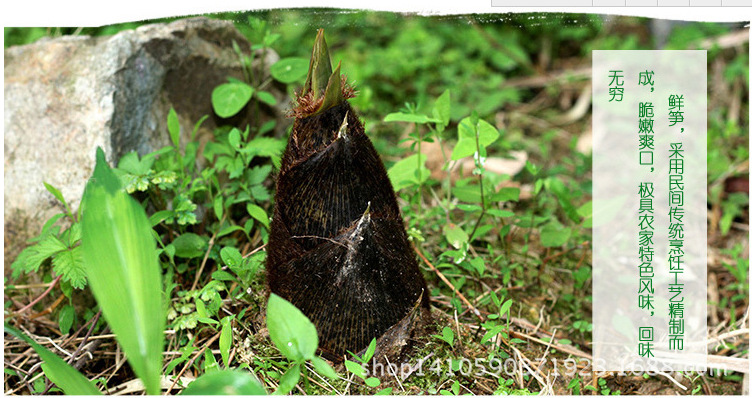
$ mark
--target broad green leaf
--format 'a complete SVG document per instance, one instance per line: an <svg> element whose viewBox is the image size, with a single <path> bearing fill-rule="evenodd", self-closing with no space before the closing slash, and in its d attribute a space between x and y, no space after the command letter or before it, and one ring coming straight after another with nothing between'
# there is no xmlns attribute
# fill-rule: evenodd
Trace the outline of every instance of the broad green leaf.
<svg viewBox="0 0 752 398"><path fill-rule="evenodd" d="M509 299L510 300L506 300L501 306L499 310L499 315L504 314L508 312L511 307L513 303L513 300Z"/></svg>
<svg viewBox="0 0 752 398"><path fill-rule="evenodd" d="M12 265L12 269L22 271L27 273L32 272L37 272L38 268L45 260L58 253L67 250L67 248L57 237L52 234L48 234L38 243L32 246L25 248L19 255Z"/></svg>
<svg viewBox="0 0 752 398"><path fill-rule="evenodd" d="M219 366L211 350L206 350L204 353L204 363L203 368L206 373L212 372L216 372L220 371ZM219 324L219 322L212 320L215 324Z"/></svg>
<svg viewBox="0 0 752 398"><path fill-rule="evenodd" d="M484 344L503 330L504 330L505 326L501 325L495 325L491 327L489 327L487 332L481 339L481 344Z"/></svg>
<svg viewBox="0 0 752 398"><path fill-rule="evenodd" d="M376 349L377 342L376 338L373 338L370 343L365 353L364 353L362 358L364 363L370 361L374 354Z"/></svg>
<svg viewBox="0 0 752 398"><path fill-rule="evenodd" d="M194 141L202 123L209 118L209 115L203 115L195 124L191 134L191 140Z"/></svg>
<svg viewBox="0 0 752 398"><path fill-rule="evenodd" d="M470 264L477 273L482 276L485 272L486 268L485 263L482 257L473 257L469 262ZM476 230L476 236L480 236L486 228L490 227L492 226L487 225L480 227Z"/></svg>
<svg viewBox="0 0 752 398"><path fill-rule="evenodd" d="M228 272L220 270L212 272L212 279L223 281L235 281L236 279Z"/></svg>
<svg viewBox="0 0 752 398"><path fill-rule="evenodd" d="M78 289L83 289L86 284L86 273L83 261L81 246L77 246L70 249L67 249L55 255L52 260L53 270L58 274L63 275L62 280L68 282L74 287Z"/></svg>
<svg viewBox="0 0 752 398"><path fill-rule="evenodd" d="M219 340L219 347L222 358L226 368L229 368L229 352L233 341L232 326L231 327L232 316L225 316L221 321L221 328Z"/></svg>
<svg viewBox="0 0 752 398"><path fill-rule="evenodd" d="M450 90L446 89L439 98L437 98L432 111L434 118L437 119L437 124L440 132L449 124L451 115L450 98Z"/></svg>
<svg viewBox="0 0 752 398"><path fill-rule="evenodd" d="M592 224L593 218L592 219L593 211L592 201L588 201L588 202L584 204L577 209L577 214L583 218L582 226L586 228L592 228Z"/></svg>
<svg viewBox="0 0 752 398"><path fill-rule="evenodd" d="M272 130L276 125L276 120L269 120L260 126L258 131L258 135L263 135L268 132Z"/></svg>
<svg viewBox="0 0 752 398"><path fill-rule="evenodd" d="M396 113L390 113L384 118L384 122L410 122L420 124L424 124L432 122L440 122L440 120L432 118L422 114L411 114L398 112Z"/></svg>
<svg viewBox="0 0 752 398"><path fill-rule="evenodd" d="M75 308L71 305L65 305L60 311L58 317L58 321L61 333L64 335L68 334L75 318Z"/></svg>
<svg viewBox="0 0 752 398"><path fill-rule="evenodd" d="M267 393L259 381L249 372L240 370L223 370L206 373L199 377L188 385L181 395L266 395Z"/></svg>
<svg viewBox="0 0 752 398"><path fill-rule="evenodd" d="M285 58L278 61L270 67L269 71L273 78L283 83L288 84L296 82L302 79L306 76L308 70L309 62L308 60L303 58L292 57L290 58Z"/></svg>
<svg viewBox="0 0 752 398"><path fill-rule="evenodd" d="M175 249L174 245L170 244L168 244L168 245L164 247L164 253L167 254L170 259L171 262L174 262Z"/></svg>
<svg viewBox="0 0 752 398"><path fill-rule="evenodd" d="M175 147L179 149L180 131L180 126L178 117L176 112L173 107L169 109L167 120L167 125L169 134L172 142Z"/></svg>
<svg viewBox="0 0 752 398"><path fill-rule="evenodd" d="M29 241L34 241L40 239L48 234L52 229L52 227L57 221L66 216L66 214L64 213L58 213L47 220L43 226L39 236Z"/></svg>
<svg viewBox="0 0 752 398"><path fill-rule="evenodd" d="M248 103L252 96L254 91L253 87L243 82L235 81L236 82L225 83L218 86L213 90L211 99L213 108L216 114L224 119L235 115Z"/></svg>
<svg viewBox="0 0 752 398"><path fill-rule="evenodd" d="M540 236L541 244L545 247L559 247L566 243L571 234L571 228L563 226L563 225L556 221L552 221L543 226L540 231Z"/></svg>
<svg viewBox="0 0 752 398"><path fill-rule="evenodd" d="M279 167L280 156L285 147L286 143L282 140L269 137L257 137L252 140L243 148L238 151L248 154L252 156L257 156L270 157L275 167Z"/></svg>
<svg viewBox="0 0 752 398"><path fill-rule="evenodd" d="M71 213L71 211L61 192L58 189L51 185L45 182L43 182L44 185L47 190L59 201L63 204L69 214Z"/></svg>
<svg viewBox="0 0 752 398"><path fill-rule="evenodd" d="M337 379L337 373L326 361L319 357L317 355L311 359L311 363L318 372L332 380Z"/></svg>
<svg viewBox="0 0 752 398"><path fill-rule="evenodd" d="M193 233L184 233L176 238L172 243L175 247L175 255L179 257L188 258L194 258L204 256L207 245L207 243L205 239L198 235Z"/></svg>
<svg viewBox="0 0 752 398"><path fill-rule="evenodd" d="M493 302L495 306L500 306L502 302L494 291L490 291L491 295L492 302Z"/></svg>
<svg viewBox="0 0 752 398"><path fill-rule="evenodd" d="M456 205L458 209L463 211L464 212L480 212L482 209L482 207L478 205L474 205L461 203L459 203ZM489 213L490 215L490 210Z"/></svg>
<svg viewBox="0 0 752 398"><path fill-rule="evenodd" d="M451 346L453 345L454 339L455 336L453 331L450 327L446 326L442 329L442 335L434 335L435 337L439 338L447 343Z"/></svg>
<svg viewBox="0 0 752 398"><path fill-rule="evenodd" d="M536 195L541 191L543 186L544 186L544 179L537 179L535 182L534 190L533 194Z"/></svg>
<svg viewBox="0 0 752 398"><path fill-rule="evenodd" d="M453 330L449 327L444 327L442 331L442 334L444 339L450 346L453 345L454 338L454 334Z"/></svg>
<svg viewBox="0 0 752 398"><path fill-rule="evenodd" d="M250 280L259 270L263 269L266 256L266 252L259 252L245 259L244 260L242 266L248 273L246 277Z"/></svg>
<svg viewBox="0 0 752 398"><path fill-rule="evenodd" d="M198 316L204 318L208 318L209 316L204 301L199 298L195 299L196 308L196 312Z"/></svg>
<svg viewBox="0 0 752 398"><path fill-rule="evenodd" d="M571 191L561 179L556 177L549 177L544 179L544 186L546 190L554 194L558 200L561 207L564 212L573 222L578 223L581 221L582 217L577 212L577 210L572 203Z"/></svg>
<svg viewBox="0 0 752 398"><path fill-rule="evenodd" d="M525 169L529 172L534 176L538 176L537 175L541 170L541 168L537 165L533 163L532 164L529 160L527 161L526 162Z"/></svg>
<svg viewBox="0 0 752 398"><path fill-rule="evenodd" d="M200 317L200 316L195 319L198 321L207 324L215 325L219 325L221 323L214 319L206 317Z"/></svg>
<svg viewBox="0 0 752 398"><path fill-rule="evenodd" d="M366 377L366 373L364 368L359 363L347 360L345 362L345 366L348 371L359 377L363 379Z"/></svg>
<svg viewBox="0 0 752 398"><path fill-rule="evenodd" d="M259 184L263 183L265 179L269 176L272 168L271 165L264 165L262 166L258 166L254 167L249 170L248 175L247 182L252 185Z"/></svg>
<svg viewBox="0 0 752 398"><path fill-rule="evenodd" d="M461 201L469 203L482 203L479 184L467 184L460 186L456 186L451 189L452 194ZM490 184L484 184L484 192L487 202L489 201L494 189Z"/></svg>
<svg viewBox="0 0 752 398"><path fill-rule="evenodd" d="M455 395L459 395L460 390L460 386L459 382L455 380L451 388L453 394Z"/></svg>
<svg viewBox="0 0 752 398"><path fill-rule="evenodd" d="M5 323L4 328L5 332L25 341L32 346L43 362L42 369L47 377L68 395L102 395L92 382L87 379L78 371L59 357L16 329Z"/></svg>
<svg viewBox="0 0 752 398"><path fill-rule="evenodd" d="M277 347L285 357L293 361L301 361L313 358L318 347L318 338L316 329L312 322L297 308L292 304L274 293L272 293L268 301L267 310L267 326L270 337Z"/></svg>
<svg viewBox="0 0 752 398"><path fill-rule="evenodd" d="M502 218L510 217L515 215L515 213L511 211L507 210L497 209L489 209L487 212L489 215Z"/></svg>
<svg viewBox="0 0 752 398"><path fill-rule="evenodd" d="M274 395L285 395L289 393L297 384L300 378L300 364L295 364L284 373L280 379L277 391L275 391Z"/></svg>
<svg viewBox="0 0 752 398"><path fill-rule="evenodd" d="M269 217L264 209L254 204L248 203L247 208L248 213L255 219L262 223L268 230L269 227Z"/></svg>
<svg viewBox="0 0 752 398"><path fill-rule="evenodd" d="M395 191L414 185L420 184L426 181L430 175L430 170L425 166L426 158L426 154L414 154L403 159L394 164L388 171L388 175Z"/></svg>
<svg viewBox="0 0 752 398"><path fill-rule="evenodd" d="M246 165L242 157L238 156L233 158L230 164L228 165L227 170L229 173L229 178L234 179L240 176L244 172Z"/></svg>
<svg viewBox="0 0 752 398"><path fill-rule="evenodd" d="M469 237L467 233L459 226L453 223L449 223L444 225L443 232L448 242L454 247L458 250L464 244L468 242Z"/></svg>
<svg viewBox="0 0 752 398"><path fill-rule="evenodd" d="M62 242L57 237L52 235L48 235L36 245L39 258L47 258L62 251L67 250L67 246Z"/></svg>
<svg viewBox="0 0 752 398"><path fill-rule="evenodd" d="M135 176L144 176L149 172L155 160L154 157L147 157L139 158L138 153L134 151L130 151L121 157L118 163L118 169L119 169Z"/></svg>
<svg viewBox="0 0 752 398"><path fill-rule="evenodd" d="M245 235L249 235L255 223L253 219L251 218L249 218L245 223L243 227L243 231L247 234Z"/></svg>
<svg viewBox="0 0 752 398"><path fill-rule="evenodd" d="M592 209L592 201L588 201L577 209L577 213L582 217L587 218L592 216L593 207Z"/></svg>
<svg viewBox="0 0 752 398"><path fill-rule="evenodd" d="M170 361L165 369L164 374L168 375L180 364L185 362L198 348L194 345L196 336L194 336L189 343L178 349L182 356L172 359L174 360Z"/></svg>
<svg viewBox="0 0 752 398"><path fill-rule="evenodd" d="M722 215L719 223L719 227L722 236L727 235L734 219L743 214L743 209L749 204L749 197L748 193L734 192L729 194L722 204Z"/></svg>
<svg viewBox="0 0 752 398"><path fill-rule="evenodd" d="M262 185L253 185L251 188L251 196L257 200L258 202L262 202L270 199L271 197L268 190ZM274 163L274 159L276 158L272 158L272 163Z"/></svg>
<svg viewBox="0 0 752 398"><path fill-rule="evenodd" d="M234 128L229 132L228 137L228 141L231 146L236 150L240 149L241 139L241 133L239 129L235 128Z"/></svg>
<svg viewBox="0 0 752 398"><path fill-rule="evenodd" d="M520 188L514 187L502 187L498 193L492 195L491 198L492 201L497 202L518 201L520 193Z"/></svg>
<svg viewBox="0 0 752 398"><path fill-rule="evenodd" d="M369 386L370 387L376 387L380 385L381 384L379 379L375 377L370 377L365 379L365 384Z"/></svg>
<svg viewBox="0 0 752 398"><path fill-rule="evenodd" d="M231 268L237 267L243 261L242 256L238 249L234 247L229 246L221 249L220 254L223 263L227 266Z"/></svg>
<svg viewBox="0 0 752 398"><path fill-rule="evenodd" d="M256 97L257 97L259 101L263 102L271 106L276 106L277 102L276 98L270 93L265 91L256 91Z"/></svg>
<svg viewBox="0 0 752 398"><path fill-rule="evenodd" d="M479 148L485 148L495 141L499 136L498 130L493 126L482 119L478 121L477 125L473 125L472 119L469 116L460 121L458 128L458 141L452 153L452 160L457 160L475 154ZM477 129L477 144L476 141L476 127Z"/></svg>
<svg viewBox="0 0 752 398"><path fill-rule="evenodd" d="M218 238L238 230L242 231L245 230L241 227L237 225L232 225L222 228L220 231L217 235ZM254 220L248 220L252 222Z"/></svg>
<svg viewBox="0 0 752 398"><path fill-rule="evenodd" d="M92 177L87 184L82 205L82 245L84 265L91 289L108 323L115 334L136 375L142 380L149 394L159 395L165 318L163 304L161 274L162 270L157 257L156 245L150 224L142 207L121 189L119 181L107 164L102 150L98 147L96 166Z"/></svg>
<svg viewBox="0 0 752 398"><path fill-rule="evenodd" d="M222 220L223 214L224 214L223 201L223 197L221 196L216 196L212 204L217 219Z"/></svg>
<svg viewBox="0 0 752 398"><path fill-rule="evenodd" d="M58 189L51 185L46 182L42 182L47 191L51 193L56 199L64 204L65 204L65 201L62 194L61 193Z"/></svg>
<svg viewBox="0 0 752 398"><path fill-rule="evenodd" d="M167 219L171 217L174 217L174 213L175 214L173 210L162 210L156 212L149 217L149 220L152 227L156 226L157 225Z"/></svg>

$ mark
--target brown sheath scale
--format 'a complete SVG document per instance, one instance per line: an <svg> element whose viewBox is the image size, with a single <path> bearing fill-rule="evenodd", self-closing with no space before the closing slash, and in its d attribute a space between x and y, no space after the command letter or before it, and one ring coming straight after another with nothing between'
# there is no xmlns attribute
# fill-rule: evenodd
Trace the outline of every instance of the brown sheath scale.
<svg viewBox="0 0 752 398"><path fill-rule="evenodd" d="M288 300L303 312L316 325L323 354L332 359L341 359L348 351L359 352L406 316L420 298L422 307L428 308L428 293L406 234L394 192L381 159L364 131L363 125L346 99L354 97L354 91L340 75L340 66L333 70L322 31L318 30L306 82L296 99L297 105L291 112L295 119L278 177L274 211L267 251L267 280L271 291Z"/></svg>

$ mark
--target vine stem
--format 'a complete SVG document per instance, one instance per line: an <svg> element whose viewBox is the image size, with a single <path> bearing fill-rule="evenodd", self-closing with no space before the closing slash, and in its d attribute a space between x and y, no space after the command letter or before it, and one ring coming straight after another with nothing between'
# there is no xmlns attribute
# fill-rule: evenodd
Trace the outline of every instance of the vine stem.
<svg viewBox="0 0 752 398"><path fill-rule="evenodd" d="M479 175L478 173L480 191L481 201L482 210L470 235L469 234L468 242L472 242L472 240L486 212L486 205L484 189L483 182L483 171L484 171L481 159L479 140L478 125L477 127L477 123L474 127L475 131L476 152L477 156L475 160L475 165L480 171Z"/></svg>
<svg viewBox="0 0 752 398"><path fill-rule="evenodd" d="M57 284L61 280L62 274L56 277L49 286L40 296L35 299L30 303L16 312L16 315L26 311L31 308L47 295L48 295Z"/></svg>
<svg viewBox="0 0 752 398"><path fill-rule="evenodd" d="M421 160L422 150L421 152L422 135L419 124L415 123L415 127L418 132L417 166L418 180L418 219L422 221L422 179Z"/></svg>
<svg viewBox="0 0 752 398"><path fill-rule="evenodd" d="M533 208L531 212L530 225L530 229L531 233L534 228L535 214L536 209L537 211L537 198L538 194L537 193L534 197L534 203ZM525 245L527 246L529 240L530 234L529 232L525 237ZM525 259L525 263L527 266L529 259L527 255ZM539 279L540 275L539 273L538 277Z"/></svg>

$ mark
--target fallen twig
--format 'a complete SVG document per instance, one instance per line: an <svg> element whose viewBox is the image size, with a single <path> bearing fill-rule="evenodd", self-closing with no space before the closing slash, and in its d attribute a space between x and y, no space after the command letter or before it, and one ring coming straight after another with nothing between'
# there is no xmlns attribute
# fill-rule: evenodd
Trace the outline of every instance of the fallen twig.
<svg viewBox="0 0 752 398"><path fill-rule="evenodd" d="M251 251L247 254L242 257L245 258L246 258L254 254L259 251L263 250L266 246L266 244L264 244Z"/></svg>
<svg viewBox="0 0 752 398"><path fill-rule="evenodd" d="M404 387L396 373L396 367L392 367L392 366L388 358L389 357L384 356L384 360L385 358L387 362L387 372L391 371L393 377L394 377L398 384L400 388L403 392L405 391Z"/></svg>
<svg viewBox="0 0 752 398"><path fill-rule="evenodd" d="M44 310L36 314L33 315L28 319L33 320L39 318L50 313L61 303L62 303L65 298L65 294L61 294L51 305Z"/></svg>
<svg viewBox="0 0 752 398"><path fill-rule="evenodd" d="M462 293L458 291L452 283L430 262L422 253L418 248L414 246L414 249L421 259L428 265L431 270L435 272L444 283L449 286L452 290L472 311L483 323L485 319L481 313L472 305Z"/></svg>
<svg viewBox="0 0 752 398"><path fill-rule="evenodd" d="M526 339L535 342L539 344L548 346L550 344L551 347L563 352L583 358L587 359L592 361L593 357L589 354L568 345L554 344L542 340L532 336L526 335L526 334L514 331L510 331L510 334L516 337ZM553 341L553 338L550 340Z"/></svg>
<svg viewBox="0 0 752 398"><path fill-rule="evenodd" d="M220 337L220 333L216 333L213 337L206 342L203 346L183 368L175 378L173 382L170 386L165 393L165 395L169 395L169 394L176 384L181 378L182 376L189 367L193 365L197 358L201 356L208 347L215 341Z"/></svg>
<svg viewBox="0 0 752 398"><path fill-rule="evenodd" d="M724 340L732 338L738 336L745 336L749 337L750 330L747 328L724 333L715 337L707 339L706 344L710 346L717 343L723 342Z"/></svg>

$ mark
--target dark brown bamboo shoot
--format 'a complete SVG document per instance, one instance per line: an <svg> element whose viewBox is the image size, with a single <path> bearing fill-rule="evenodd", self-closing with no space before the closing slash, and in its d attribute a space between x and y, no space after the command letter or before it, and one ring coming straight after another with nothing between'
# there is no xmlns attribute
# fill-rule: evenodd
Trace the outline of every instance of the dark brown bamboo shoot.
<svg viewBox="0 0 752 398"><path fill-rule="evenodd" d="M428 293L406 234L394 192L381 159L364 131L363 125L347 101L355 92L340 75L340 64L333 71L323 32L319 30L314 46L307 79L291 113L295 119L278 177L274 211L267 253L267 280L271 291L290 301L312 320L318 330L322 353L333 359L341 359L347 350L357 352L365 348L373 338L379 337L408 314L420 298L423 308L428 308Z"/></svg>

